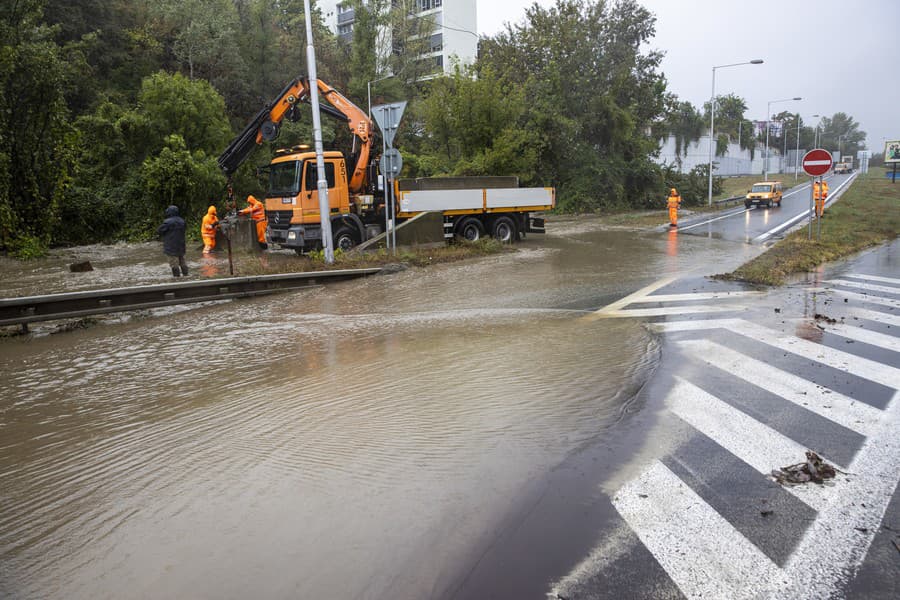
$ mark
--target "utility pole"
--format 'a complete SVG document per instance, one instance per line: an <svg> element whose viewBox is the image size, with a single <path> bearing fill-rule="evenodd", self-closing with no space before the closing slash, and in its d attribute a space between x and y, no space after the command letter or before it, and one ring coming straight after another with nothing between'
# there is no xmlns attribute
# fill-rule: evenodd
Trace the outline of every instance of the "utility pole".
<svg viewBox="0 0 900 600"><path fill-rule="evenodd" d="M330 219L330 203L328 195L328 183L326 178L318 90L318 82L316 68L316 60L312 34L310 0L304 0L305 19L307 38L307 58L309 74L310 99L312 108L313 132L317 169L317 183L319 206L320 226L325 262L331 265L334 261L333 240Z"/></svg>

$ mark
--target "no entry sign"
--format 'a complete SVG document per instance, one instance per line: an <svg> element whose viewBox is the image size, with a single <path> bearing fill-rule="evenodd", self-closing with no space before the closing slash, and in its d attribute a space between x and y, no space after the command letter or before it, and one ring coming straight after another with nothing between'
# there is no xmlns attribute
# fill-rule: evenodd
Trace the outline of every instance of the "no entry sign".
<svg viewBox="0 0 900 600"><path fill-rule="evenodd" d="M806 153L802 160L802 166L805 173L812 177L824 175L831 169L833 163L831 154L827 151L823 149L815 149Z"/></svg>

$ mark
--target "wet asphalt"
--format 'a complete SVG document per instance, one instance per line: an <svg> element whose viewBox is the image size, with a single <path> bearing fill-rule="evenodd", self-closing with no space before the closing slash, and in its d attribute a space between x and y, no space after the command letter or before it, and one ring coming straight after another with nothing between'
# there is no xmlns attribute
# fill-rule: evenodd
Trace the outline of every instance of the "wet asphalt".
<svg viewBox="0 0 900 600"><path fill-rule="evenodd" d="M640 317L658 335L659 367L626 409L618 427L596 444L586 446L534 486L452 596L456 598L756 598L900 598L900 465L898 461L900 365L900 242L896 242L823 269L779 290L758 290L702 277L684 277L644 295L666 300L625 304L624 309L682 307L686 312ZM769 477L766 470L804 461L803 449L814 450L844 472L831 482L786 488ZM698 303L672 294L713 294ZM706 313L697 304L726 311ZM734 298L751 290L761 294Z"/></svg>

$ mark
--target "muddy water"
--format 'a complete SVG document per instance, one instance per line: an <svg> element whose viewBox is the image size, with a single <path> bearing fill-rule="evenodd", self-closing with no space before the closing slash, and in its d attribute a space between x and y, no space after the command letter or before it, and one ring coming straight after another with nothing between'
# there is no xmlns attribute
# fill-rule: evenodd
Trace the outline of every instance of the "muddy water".
<svg viewBox="0 0 900 600"><path fill-rule="evenodd" d="M415 598L447 596L477 560L472 549L485 546L519 493L571 453L616 426L630 397L658 360L656 345L640 324L629 320L583 321L580 316L660 277L717 261L736 247L716 240L604 231L580 223L557 223L549 236L529 238L515 254L338 284L315 290L164 312L61 334L0 340L0 598ZM0 264L3 296L166 280L156 245L81 248L37 265ZM93 274L68 274L63 265L90 252L97 269ZM221 258L205 266L221 269Z"/></svg>

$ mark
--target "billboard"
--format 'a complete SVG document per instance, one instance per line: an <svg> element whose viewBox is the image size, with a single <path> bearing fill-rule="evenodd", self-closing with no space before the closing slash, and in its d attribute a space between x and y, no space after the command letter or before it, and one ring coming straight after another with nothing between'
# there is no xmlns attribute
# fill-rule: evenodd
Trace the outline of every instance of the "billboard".
<svg viewBox="0 0 900 600"><path fill-rule="evenodd" d="M886 141L885 143L884 160L885 164L900 163L900 140L895 140L893 141Z"/></svg>

